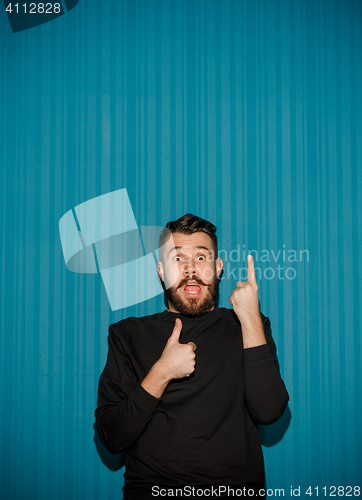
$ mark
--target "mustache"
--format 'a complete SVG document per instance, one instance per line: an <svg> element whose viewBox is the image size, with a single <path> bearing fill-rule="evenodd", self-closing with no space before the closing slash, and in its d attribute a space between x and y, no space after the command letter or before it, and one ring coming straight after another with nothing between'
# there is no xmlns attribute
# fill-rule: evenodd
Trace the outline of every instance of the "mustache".
<svg viewBox="0 0 362 500"><path fill-rule="evenodd" d="M177 289L184 286L190 281L195 281L199 284L205 286L210 286L210 284L207 284L203 282L200 278L196 276L191 276L193 277L185 278L181 281L177 287Z"/></svg>

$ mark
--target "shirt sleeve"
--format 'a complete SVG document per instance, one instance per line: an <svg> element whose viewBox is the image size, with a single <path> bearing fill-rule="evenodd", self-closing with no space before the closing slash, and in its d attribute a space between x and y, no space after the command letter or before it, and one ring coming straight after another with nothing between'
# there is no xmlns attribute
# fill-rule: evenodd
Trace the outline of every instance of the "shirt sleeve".
<svg viewBox="0 0 362 500"><path fill-rule="evenodd" d="M283 413L289 400L289 396L284 383L280 375L279 366L276 355L276 347L272 337L269 319L261 314L264 332L268 344L250 348L244 349L244 366L245 396L246 404L249 412L254 421L258 424L268 425L277 421Z"/></svg>
<svg viewBox="0 0 362 500"><path fill-rule="evenodd" d="M99 381L98 396L98 404L95 414L96 420L95 425L101 441L108 450L114 454L120 453L134 442L144 430L156 411L157 407L161 400L148 393L141 385L133 371L132 364L124 351L121 340L114 330L111 324L109 330L109 349L106 364Z"/></svg>

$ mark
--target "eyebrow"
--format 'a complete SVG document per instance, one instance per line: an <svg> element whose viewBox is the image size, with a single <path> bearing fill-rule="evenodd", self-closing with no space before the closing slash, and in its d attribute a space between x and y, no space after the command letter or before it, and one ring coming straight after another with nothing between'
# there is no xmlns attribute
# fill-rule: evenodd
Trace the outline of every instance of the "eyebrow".
<svg viewBox="0 0 362 500"><path fill-rule="evenodd" d="M212 255L212 250L205 246L197 246L193 248L198 250L203 249L207 251ZM168 253L167 255L168 255L174 250L181 250L184 248L181 246L176 246L172 248L171 248Z"/></svg>

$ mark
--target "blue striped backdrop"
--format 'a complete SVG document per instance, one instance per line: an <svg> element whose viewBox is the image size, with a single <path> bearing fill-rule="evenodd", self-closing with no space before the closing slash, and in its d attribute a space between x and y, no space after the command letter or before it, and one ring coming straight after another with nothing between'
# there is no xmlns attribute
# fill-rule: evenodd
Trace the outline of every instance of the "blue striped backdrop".
<svg viewBox="0 0 362 500"><path fill-rule="evenodd" d="M261 430L269 488L284 488L286 497L300 485L302 499L308 487L339 486L361 486L362 405L361 382L361 279L362 27L362 4L360 0L115 0L101 2L81 0L73 10L55 20L26 31L13 34L4 8L0 14L1 295L0 474L1 498L15 500L84 500L121 498L123 468L94 443L93 423L98 379L106 359L108 325L130 315L150 314L163 309L162 295L125 310L111 311L100 274L75 274L66 269L57 226L63 214L84 201L126 187L138 225L160 225L189 211L215 222L225 263L220 305L228 307L235 274L244 268L243 249L256 251L262 312L270 317L282 372L291 397L289 407L281 422Z"/></svg>

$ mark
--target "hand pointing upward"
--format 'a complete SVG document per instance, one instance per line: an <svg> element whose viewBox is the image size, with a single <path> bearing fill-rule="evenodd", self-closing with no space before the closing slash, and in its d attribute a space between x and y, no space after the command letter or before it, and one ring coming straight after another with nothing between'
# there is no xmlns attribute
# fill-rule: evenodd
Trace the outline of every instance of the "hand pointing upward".
<svg viewBox="0 0 362 500"><path fill-rule="evenodd" d="M244 347L252 347L264 344L266 343L259 310L258 287L256 281L254 263L252 255L248 255L248 278L247 282L239 281L237 283L237 288L234 289L230 298L230 303L232 304L235 314L237 315L242 327Z"/></svg>

